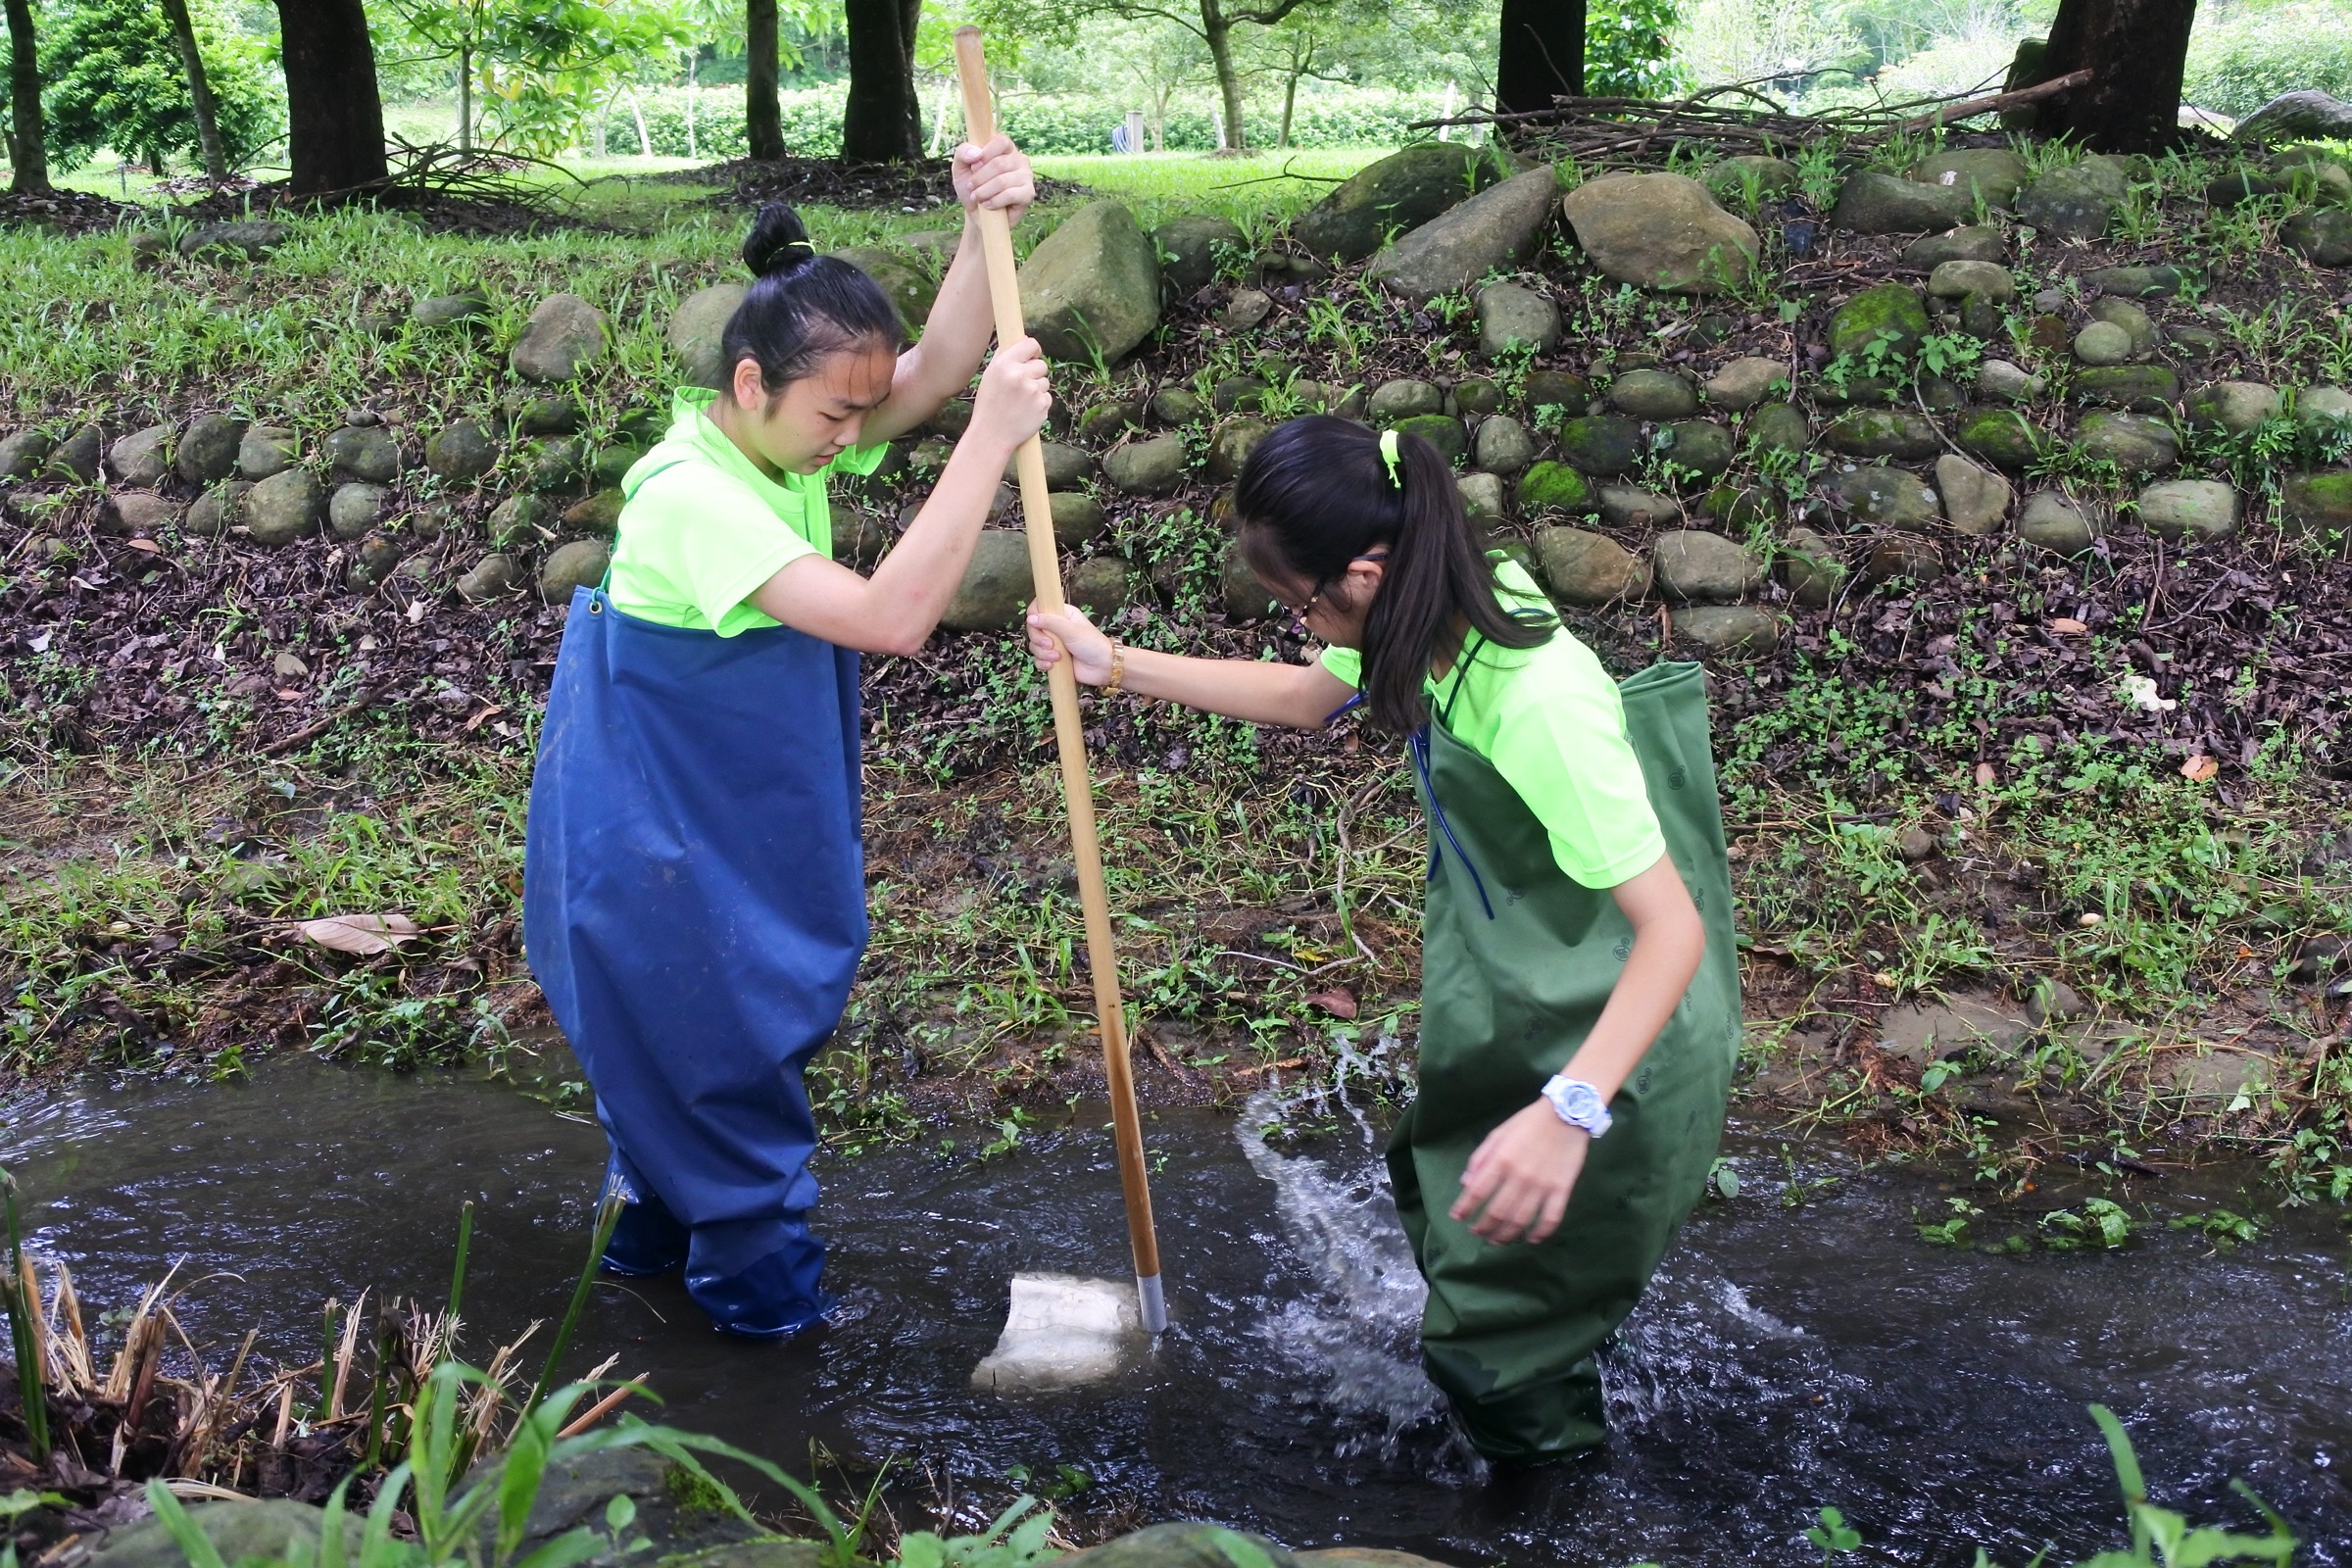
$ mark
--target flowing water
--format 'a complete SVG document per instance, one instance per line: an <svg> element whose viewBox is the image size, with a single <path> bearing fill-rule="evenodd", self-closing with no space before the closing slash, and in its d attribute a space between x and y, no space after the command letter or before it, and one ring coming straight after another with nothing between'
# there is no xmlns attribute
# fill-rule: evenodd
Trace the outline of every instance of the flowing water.
<svg viewBox="0 0 2352 1568"><path fill-rule="evenodd" d="M1703 1206L1606 1362L1617 1438L1598 1457L1535 1476L1489 1476L1452 1442L1412 1355L1420 1288L1385 1196L1371 1124L1335 1109L1312 1135L1261 1136L1263 1102L1247 1114L1162 1113L1147 1122L1175 1328L1149 1364L1100 1389L1008 1402L968 1389L969 1370L995 1340L1013 1271L1120 1274L1125 1236L1107 1134L1090 1125L1043 1133L983 1163L910 1149L829 1165L823 1211L843 1314L822 1341L776 1348L715 1337L673 1281L600 1288L577 1335L579 1368L616 1351L621 1375L647 1371L673 1420L796 1465L813 1442L868 1461L899 1454L934 1489L1003 1500L1014 1466L1045 1477L1067 1464L1092 1481L1065 1508L1093 1516L1218 1518L1294 1544L1392 1545L1455 1563L1801 1562L1799 1533L1821 1505L1837 1505L1890 1561L1967 1564L1980 1544L2014 1565L2052 1542L2065 1561L2120 1541L2114 1476L2085 1405L2105 1401L2131 1426L2158 1499L2210 1521L2259 1525L2228 1484L2240 1476L2298 1526L2310 1564L2352 1565L2352 1321L2344 1231L2326 1213L2279 1214L2260 1242L2230 1254L2159 1227L2120 1253L2010 1256L1923 1246L1910 1221L1940 1216L1947 1192L1928 1173L1861 1171L1833 1152L1799 1152L1792 1207L1779 1143L1735 1128L1741 1196ZM121 1305L181 1259L182 1318L199 1345L223 1346L250 1325L288 1362L316 1358L321 1299L369 1288L440 1298L461 1202L479 1204L466 1299L475 1352L562 1309L582 1256L602 1136L512 1089L452 1075L394 1078L294 1060L270 1061L245 1084L97 1087L14 1104L0 1147L25 1188L39 1246L70 1262L86 1303ZM2173 1208L2235 1193L2203 1176L2144 1188Z"/></svg>

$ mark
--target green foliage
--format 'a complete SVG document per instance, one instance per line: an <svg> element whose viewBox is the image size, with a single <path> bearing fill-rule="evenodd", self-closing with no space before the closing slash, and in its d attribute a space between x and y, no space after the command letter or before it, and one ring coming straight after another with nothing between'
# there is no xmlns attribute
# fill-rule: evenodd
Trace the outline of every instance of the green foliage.
<svg viewBox="0 0 2352 1568"><path fill-rule="evenodd" d="M902 1537L899 1545L899 1568L1026 1568L1053 1560L1060 1553L1047 1543L1054 1520L1051 1509L1042 1507L1034 1497L1021 1496L980 1534L944 1539L930 1532L912 1532Z"/></svg>
<svg viewBox="0 0 2352 1568"><path fill-rule="evenodd" d="M2079 1568L2205 1568L2210 1564L2236 1561L2267 1561L2283 1567L2291 1562L2298 1543L2281 1518L2263 1503L2242 1481L2232 1481L2232 1489L2254 1505L2272 1528L2266 1537L2236 1536L2213 1527L2192 1528L2181 1514L2152 1505L2132 1444L2121 1423L2106 1406L2095 1404L2089 1410L2108 1441L2133 1540L2129 1550L2103 1552L2085 1560ZM1986 1561L1980 1552L1981 1568Z"/></svg>
<svg viewBox="0 0 2352 1568"><path fill-rule="evenodd" d="M39 36L49 152L54 165L71 171L104 147L159 169L167 156L196 157L199 139L182 59L161 7L148 0L74 0L45 19ZM283 111L262 71L258 48L206 0L191 0L190 9L225 152L232 167L243 166L282 134Z"/></svg>
<svg viewBox="0 0 2352 1568"><path fill-rule="evenodd" d="M1840 1511L1834 1507L1824 1507L1818 1511L1818 1525L1805 1529L1804 1538L1822 1551L1825 1568L1838 1555L1854 1551L1862 1545L1862 1538L1859 1533L1847 1525Z"/></svg>
<svg viewBox="0 0 2352 1568"><path fill-rule="evenodd" d="M2281 93L2301 89L2317 89L2341 98L2352 98L2352 13L2335 0L2300 0L2288 5L2249 5L2208 22L2202 17L2187 57L2183 93L2188 102L2222 113L2241 118Z"/></svg>
<svg viewBox="0 0 2352 1568"><path fill-rule="evenodd" d="M1682 19L1684 0L1595 0L1588 7L1585 72L1587 92L1596 96L1668 97L1690 85L1676 55L1673 36Z"/></svg>
<svg viewBox="0 0 2352 1568"><path fill-rule="evenodd" d="M647 141L656 157L689 157L687 111L691 100L694 118L693 155L716 160L743 157L748 147L741 89L665 87L639 90L633 104L624 99L607 108L607 150L615 153L639 152L635 114L643 114ZM1347 88L1300 92L1293 122L1292 144L1300 148L1396 146L1411 138L1408 123L1438 115L1444 94ZM1007 97L1001 108L1003 128L1033 156L1108 154L1111 129L1120 123L1130 101L1105 95L1024 95ZM837 83L779 92L785 147L797 156L831 157L839 151L846 85ZM1168 151L1211 151L1217 143L1205 96L1199 101L1172 108L1165 118L1165 145ZM1252 135L1271 140L1271 126L1253 121ZM950 113L945 133L952 138L959 133L959 122Z"/></svg>

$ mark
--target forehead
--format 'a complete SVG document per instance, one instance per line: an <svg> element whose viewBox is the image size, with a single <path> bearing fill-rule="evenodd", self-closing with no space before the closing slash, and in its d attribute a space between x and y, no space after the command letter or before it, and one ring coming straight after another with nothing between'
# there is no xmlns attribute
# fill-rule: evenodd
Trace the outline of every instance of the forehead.
<svg viewBox="0 0 2352 1568"><path fill-rule="evenodd" d="M895 369L896 356L880 343L840 349L826 355L804 380L813 395L824 402L862 406L876 405L888 395Z"/></svg>

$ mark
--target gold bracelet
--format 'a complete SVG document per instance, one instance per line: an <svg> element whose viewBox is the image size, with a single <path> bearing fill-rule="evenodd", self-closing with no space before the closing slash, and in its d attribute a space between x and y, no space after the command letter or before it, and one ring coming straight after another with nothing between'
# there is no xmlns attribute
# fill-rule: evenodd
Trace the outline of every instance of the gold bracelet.
<svg viewBox="0 0 2352 1568"><path fill-rule="evenodd" d="M1100 688L1101 695L1107 697L1118 693L1123 682L1126 651L1124 644L1113 641L1109 674Z"/></svg>

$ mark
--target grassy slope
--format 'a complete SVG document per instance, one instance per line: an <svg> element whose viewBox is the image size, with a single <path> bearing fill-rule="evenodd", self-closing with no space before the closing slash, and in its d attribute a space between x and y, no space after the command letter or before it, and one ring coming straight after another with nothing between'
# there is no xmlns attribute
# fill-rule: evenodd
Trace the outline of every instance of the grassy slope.
<svg viewBox="0 0 2352 1568"><path fill-rule="evenodd" d="M171 755L60 760L20 728L5 835L17 846L5 913L24 983L5 1032L11 1065L31 1071L98 1055L150 1063L163 1047L221 1070L243 1039L315 1040L394 1062L469 1038L495 1042L521 993L512 926L529 726L499 720L460 745L361 716L287 758L184 778ZM2139 1026L2140 1050L2196 1037L2215 985L2260 989L2278 945L2244 946L2266 920L2290 932L2352 922L2345 890L2315 882L2302 851L2336 811L2290 747L2265 753L2232 808L2146 760L2093 747L2014 759L1988 789L1907 723L1908 684L1799 662L1775 708L1737 729L1723 761L1748 930L1771 1000L1793 1015L1864 976L1862 1011L2015 967L1982 939L1969 897L1902 858L1902 829L1968 804L1959 840L2049 909L2102 913L2098 922L2049 932L2041 960ZM275 267L271 292L211 296L131 270L122 240L0 235L0 262L36 305L0 326L0 371L21 419L59 427L98 406L118 428L199 402L317 426L389 383L430 390L430 417L488 412L500 387L478 351L361 331L364 318L419 294L479 285L504 304L494 331L512 334L530 300L561 285L605 304L618 330L618 370L596 386L586 414L592 439L666 381L659 331L671 301L730 270L741 218L700 207L701 190L615 172L561 199L612 229L487 242L424 235L398 219L347 213L309 222ZM1172 1092L1246 1091L1275 1061L1315 1060L1332 1019L1306 996L1338 979L1361 996L1369 1030L1409 1019L1417 836L1396 774L1364 755L1269 750L1232 727L1168 728L1198 759L1190 776L1110 771L1105 820L1130 924L1129 984ZM884 724L873 787L876 945L826 1091L846 1134L892 1135L942 1077L1040 1095L1082 1085L1084 987L1073 974L1051 779L1019 765L980 785L942 789ZM1242 162L1188 156L1047 160L1043 172L1127 196L1148 223L1177 211L1222 210L1255 225L1297 209L1367 153ZM456 964L349 967L286 939L286 918L359 908L404 908L439 932ZM1839 1069L1802 1089L1816 1106L1894 1102L1899 1125L1984 1140L1973 1113L1910 1077ZM857 244L942 223L941 214L813 211L820 244ZM2113 1089L2116 1051L2094 1060L2058 1044L2034 1060L2021 1085ZM977 726L1035 739L1034 696L1014 661L984 696ZM288 861L277 885L223 901L251 835ZM273 1009L220 1011L230 979L280 997ZM1596 334L1642 326L1597 295L1588 321ZM1388 323L1367 296L1356 327L1377 358ZM2305 1163L2325 1170L2340 1158L2323 1126ZM510 713L528 712L527 690L492 688ZM2109 1130L2081 1124L2058 1137L2101 1146ZM1793 773L1774 761L1795 751L1816 760ZM223 629L266 620L230 606ZM941 1068L906 1088L906 1062ZM74 681L51 660L31 680ZM2016 695L1985 690L1986 714Z"/></svg>

